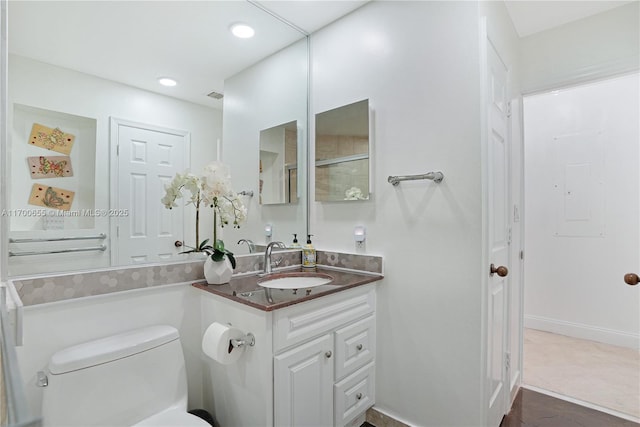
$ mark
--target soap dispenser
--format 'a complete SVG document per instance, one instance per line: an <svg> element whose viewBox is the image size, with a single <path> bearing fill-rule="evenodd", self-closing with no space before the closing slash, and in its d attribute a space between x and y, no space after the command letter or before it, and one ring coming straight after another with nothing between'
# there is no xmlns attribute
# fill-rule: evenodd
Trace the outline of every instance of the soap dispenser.
<svg viewBox="0 0 640 427"><path fill-rule="evenodd" d="M316 251L312 244L311 239L312 235L308 235L308 238L306 244L302 249L302 266L305 268L316 268Z"/></svg>
<svg viewBox="0 0 640 427"><path fill-rule="evenodd" d="M292 235L294 236L293 241L290 247L292 249L297 249L301 248L301 246L298 241L296 232Z"/></svg>

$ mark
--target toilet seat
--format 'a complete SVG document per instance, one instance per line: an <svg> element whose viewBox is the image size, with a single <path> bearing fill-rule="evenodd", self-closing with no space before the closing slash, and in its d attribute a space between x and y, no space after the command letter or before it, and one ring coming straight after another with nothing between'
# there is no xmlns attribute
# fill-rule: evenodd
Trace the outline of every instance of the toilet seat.
<svg viewBox="0 0 640 427"><path fill-rule="evenodd" d="M136 424L132 427L211 427L209 423L196 416L179 409L172 409L161 412L143 420L139 423Z"/></svg>

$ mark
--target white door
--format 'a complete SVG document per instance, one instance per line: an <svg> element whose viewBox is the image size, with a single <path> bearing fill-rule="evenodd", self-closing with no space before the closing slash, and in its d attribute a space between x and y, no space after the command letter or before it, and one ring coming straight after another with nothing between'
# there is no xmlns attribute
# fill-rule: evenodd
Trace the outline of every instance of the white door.
<svg viewBox="0 0 640 427"><path fill-rule="evenodd" d="M169 184L177 172L181 173L185 170L189 136L188 132L177 131L112 119L112 143L115 143L116 170L112 170L117 181L115 187L112 222L115 226L111 233L117 235L112 245L112 265L123 265L170 260L177 257L182 248L176 247L175 242L184 240L183 208L166 209L160 201L164 194L164 186Z"/></svg>
<svg viewBox="0 0 640 427"><path fill-rule="evenodd" d="M507 79L507 69L490 42L487 48L488 107L488 215L489 225L488 229L489 257L490 266L486 266L486 273L490 275L486 291L488 304L487 317L487 351L488 427L499 426L503 416L508 410L507 406L509 391L508 382L506 341L508 329L507 319L508 307L508 294L509 236L508 210L509 202L509 153ZM491 269L498 271L490 273Z"/></svg>
<svg viewBox="0 0 640 427"><path fill-rule="evenodd" d="M333 426L333 391L334 363L332 334L328 334L315 340L278 355L274 359L275 427L292 426L298 427L311 426Z"/></svg>

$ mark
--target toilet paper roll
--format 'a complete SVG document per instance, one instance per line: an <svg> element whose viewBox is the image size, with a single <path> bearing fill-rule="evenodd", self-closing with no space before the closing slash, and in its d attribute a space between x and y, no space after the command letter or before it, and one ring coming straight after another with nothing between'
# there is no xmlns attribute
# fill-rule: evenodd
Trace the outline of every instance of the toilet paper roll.
<svg viewBox="0 0 640 427"><path fill-rule="evenodd" d="M214 321L206 330L203 336L202 345L202 349L205 354L214 360L222 364L228 364L235 363L243 354L245 347L233 347L231 344L231 339L238 339L243 337L244 333L238 329Z"/></svg>

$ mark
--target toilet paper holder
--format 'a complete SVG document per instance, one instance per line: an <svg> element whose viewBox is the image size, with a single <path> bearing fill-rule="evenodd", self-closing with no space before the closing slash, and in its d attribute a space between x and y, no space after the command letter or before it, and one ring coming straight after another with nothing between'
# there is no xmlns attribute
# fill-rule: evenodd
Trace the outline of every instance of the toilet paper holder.
<svg viewBox="0 0 640 427"><path fill-rule="evenodd" d="M230 350L233 348L239 348L247 346L254 346L255 344L255 336L251 333L250 332L248 333L242 337L238 338L234 338L230 340Z"/></svg>

